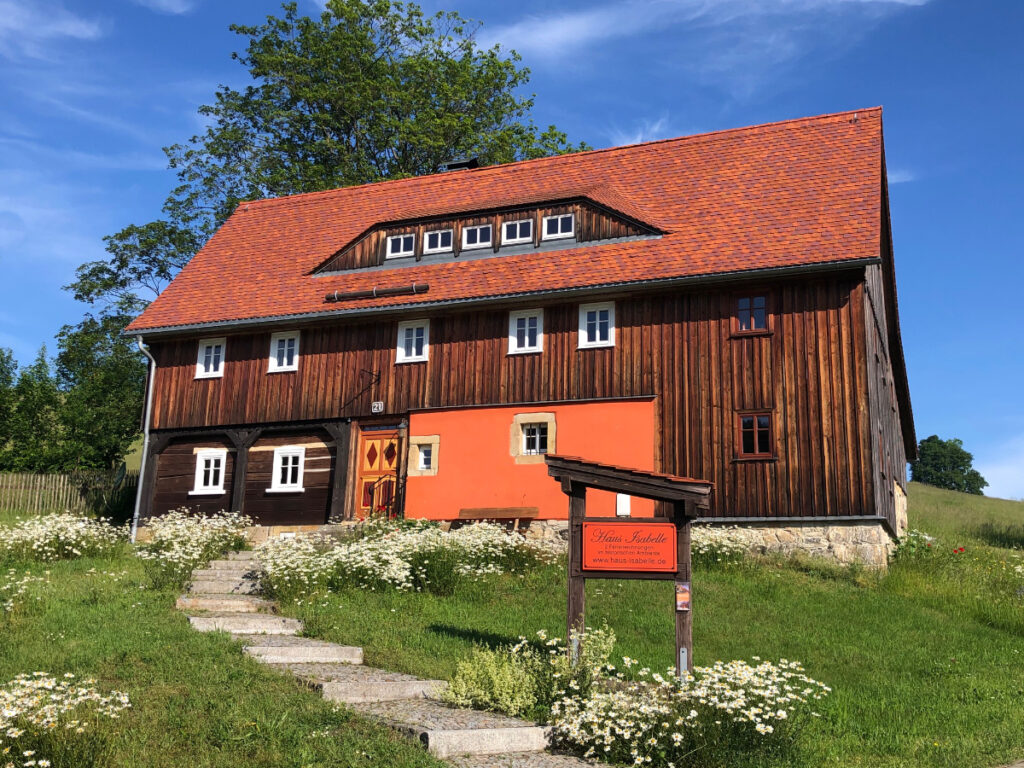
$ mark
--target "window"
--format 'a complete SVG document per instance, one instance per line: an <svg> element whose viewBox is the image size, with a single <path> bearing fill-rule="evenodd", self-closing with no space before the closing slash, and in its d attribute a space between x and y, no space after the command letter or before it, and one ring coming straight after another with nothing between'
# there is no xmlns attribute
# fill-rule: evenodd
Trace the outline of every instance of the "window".
<svg viewBox="0 0 1024 768"><path fill-rule="evenodd" d="M736 331L740 333L750 333L768 330L767 319L767 305L765 296L745 296L737 299L737 322Z"/></svg>
<svg viewBox="0 0 1024 768"><path fill-rule="evenodd" d="M409 453L407 467L407 476L434 476L438 474L439 454L439 435L432 435L428 436L409 436Z"/></svg>
<svg viewBox="0 0 1024 768"><path fill-rule="evenodd" d="M429 321L424 320L402 322L398 324L398 335L396 353L396 363L424 361L428 360L429 346Z"/></svg>
<svg viewBox="0 0 1024 768"><path fill-rule="evenodd" d="M511 312L509 326L509 354L517 354L541 352L543 345L543 310L527 310Z"/></svg>
<svg viewBox="0 0 1024 768"><path fill-rule="evenodd" d="M462 245L464 249L470 249L486 247L491 245L492 239L492 227L489 223L484 225L472 226L464 227L462 231Z"/></svg>
<svg viewBox="0 0 1024 768"><path fill-rule="evenodd" d="M410 233L388 237L387 258L394 258L414 255L415 251L415 235Z"/></svg>
<svg viewBox="0 0 1024 768"><path fill-rule="evenodd" d="M223 370L225 346L225 338L205 339L199 341L196 373L195 378L211 378L223 376Z"/></svg>
<svg viewBox="0 0 1024 768"><path fill-rule="evenodd" d="M513 221L504 223L503 230L502 245L509 245L523 243L531 243L533 240L533 219L524 219L526 220Z"/></svg>
<svg viewBox="0 0 1024 768"><path fill-rule="evenodd" d="M425 234L424 249L424 254L448 252L452 250L453 236L453 229L445 229L447 230L430 231Z"/></svg>
<svg viewBox="0 0 1024 768"><path fill-rule="evenodd" d="M282 332L272 334L269 355L269 372L277 372L296 371L298 367L299 345L299 332Z"/></svg>
<svg viewBox="0 0 1024 768"><path fill-rule="evenodd" d="M546 240L574 237L574 214L570 213L544 217L543 222L543 239Z"/></svg>
<svg viewBox="0 0 1024 768"><path fill-rule="evenodd" d="M196 461L194 487L189 495L219 495L224 493L224 480L227 450L222 448L207 448L196 451Z"/></svg>
<svg viewBox="0 0 1024 768"><path fill-rule="evenodd" d="M299 492L304 491L303 480L305 448L298 446L287 446L274 449L273 472L269 492Z"/></svg>
<svg viewBox="0 0 1024 768"><path fill-rule="evenodd" d="M548 425L544 422L528 423L522 425L523 444L522 455L535 455L546 454L548 451Z"/></svg>
<svg viewBox="0 0 1024 768"><path fill-rule="evenodd" d="M739 436L740 442L738 455L743 458L767 458L773 456L772 441L772 417L770 413L765 412L761 413L739 414Z"/></svg>
<svg viewBox="0 0 1024 768"><path fill-rule="evenodd" d="M613 302L595 304L581 305L579 311L579 335L578 348L588 348L615 346L615 308Z"/></svg>

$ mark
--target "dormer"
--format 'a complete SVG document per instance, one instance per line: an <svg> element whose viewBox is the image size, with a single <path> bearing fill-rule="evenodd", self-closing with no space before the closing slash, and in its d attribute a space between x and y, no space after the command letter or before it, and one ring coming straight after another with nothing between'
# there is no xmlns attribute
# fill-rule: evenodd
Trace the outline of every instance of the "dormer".
<svg viewBox="0 0 1024 768"><path fill-rule="evenodd" d="M552 202L423 217L377 224L343 247L312 272L318 274L377 268L397 268L425 263L473 259L572 248L580 245L657 237L664 233L656 227L588 197L578 197Z"/></svg>

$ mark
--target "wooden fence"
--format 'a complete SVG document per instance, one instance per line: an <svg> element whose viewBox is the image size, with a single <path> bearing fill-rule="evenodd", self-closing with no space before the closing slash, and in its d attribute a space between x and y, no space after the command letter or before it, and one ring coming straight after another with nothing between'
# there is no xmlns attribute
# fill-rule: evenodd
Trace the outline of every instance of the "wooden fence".
<svg viewBox="0 0 1024 768"><path fill-rule="evenodd" d="M127 495L133 495L138 481L138 471L127 472L118 487L114 490L112 481L97 482L95 476L88 481L75 475L59 474L0 473L0 512L37 513L69 511L75 513L100 512L115 499L122 503L127 501Z"/></svg>

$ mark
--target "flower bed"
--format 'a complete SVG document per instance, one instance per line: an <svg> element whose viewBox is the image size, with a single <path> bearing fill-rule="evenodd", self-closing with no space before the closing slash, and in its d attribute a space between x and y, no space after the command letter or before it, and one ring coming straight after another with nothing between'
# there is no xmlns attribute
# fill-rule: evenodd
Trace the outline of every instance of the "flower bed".
<svg viewBox="0 0 1024 768"><path fill-rule="evenodd" d="M92 765L102 753L102 739L97 731L103 720L115 719L131 705L126 694L117 691L101 694L91 679L77 682L73 674L65 674L61 680L40 671L30 675L20 675L0 688L0 752L7 766L19 768L46 768L52 765Z"/></svg>
<svg viewBox="0 0 1024 768"><path fill-rule="evenodd" d="M249 518L240 514L223 512L208 516L196 515L185 509L170 512L163 516L150 519L146 525L151 535L148 541L139 545L136 552L137 556L145 560L151 578L157 587L185 585L193 570L202 566L226 551L239 550L246 546L246 530L253 525Z"/></svg>
<svg viewBox="0 0 1024 768"><path fill-rule="evenodd" d="M106 554L127 539L127 530L112 525L104 519L93 519L66 514L55 514L20 520L15 525L0 527L0 561L34 560L46 562Z"/></svg>
<svg viewBox="0 0 1024 768"><path fill-rule="evenodd" d="M557 559L561 551L557 545L530 540L492 524L476 524L450 531L425 523L391 523L368 525L360 537L345 542L316 535L268 541L259 547L259 557L265 571L262 583L267 593L280 598L294 598L322 589L362 588L367 589L426 590L440 594L448 594L463 580L508 572L515 572Z"/></svg>

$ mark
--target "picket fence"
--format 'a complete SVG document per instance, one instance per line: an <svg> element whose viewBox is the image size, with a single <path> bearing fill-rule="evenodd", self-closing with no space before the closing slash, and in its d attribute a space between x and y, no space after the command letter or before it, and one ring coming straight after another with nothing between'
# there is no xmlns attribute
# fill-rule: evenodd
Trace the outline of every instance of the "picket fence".
<svg viewBox="0 0 1024 768"><path fill-rule="evenodd" d="M83 492L83 483L72 475L61 474L5 473L0 473L0 512L39 513L69 511L75 513L85 513L90 511L90 500ZM134 491L138 478L138 471L127 473L115 494L122 495Z"/></svg>

